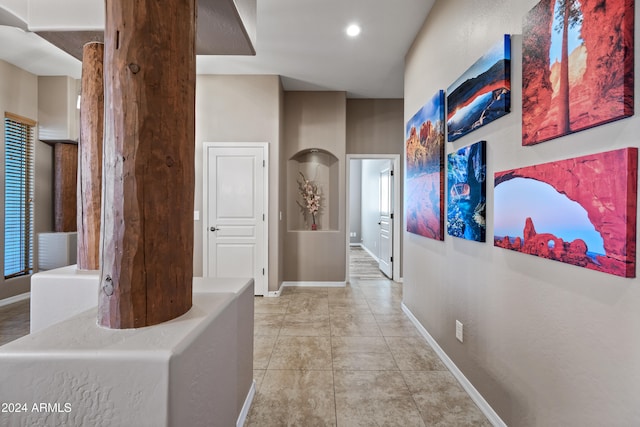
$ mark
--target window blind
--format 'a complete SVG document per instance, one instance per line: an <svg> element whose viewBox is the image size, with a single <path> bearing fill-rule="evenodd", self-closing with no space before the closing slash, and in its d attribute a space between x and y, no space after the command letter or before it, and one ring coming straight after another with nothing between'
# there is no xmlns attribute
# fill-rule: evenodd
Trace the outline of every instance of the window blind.
<svg viewBox="0 0 640 427"><path fill-rule="evenodd" d="M33 270L33 211L34 173L33 150L34 140L33 129L36 122L6 113L5 118L5 210L4 223L5 227L4 238L4 275L5 279L31 274Z"/></svg>

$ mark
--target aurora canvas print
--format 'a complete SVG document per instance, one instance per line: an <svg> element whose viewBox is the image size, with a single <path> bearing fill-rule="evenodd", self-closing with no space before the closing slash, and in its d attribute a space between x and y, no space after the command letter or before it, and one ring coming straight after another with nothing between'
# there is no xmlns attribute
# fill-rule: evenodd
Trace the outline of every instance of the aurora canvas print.
<svg viewBox="0 0 640 427"><path fill-rule="evenodd" d="M486 242L486 144L484 140L448 154L447 159L447 231L449 235L469 240L481 242Z"/></svg>
<svg viewBox="0 0 640 427"><path fill-rule="evenodd" d="M634 64L634 0L542 0L525 16L523 24L522 103L522 145L531 145L630 116L633 112Z"/></svg>
<svg viewBox="0 0 640 427"><path fill-rule="evenodd" d="M447 89L447 132L449 141L453 141L501 117L510 112L510 92L511 88L510 77L511 42L510 35L504 35L504 38L490 48L488 52L475 63Z"/></svg>
<svg viewBox="0 0 640 427"><path fill-rule="evenodd" d="M636 263L636 228L638 148L626 148L613 151L495 173L494 204L494 245L499 247L566 263L623 277L635 277Z"/></svg>
<svg viewBox="0 0 640 427"><path fill-rule="evenodd" d="M444 92L440 91L419 110L406 124L406 137L405 198L407 231L426 237L438 240L444 240L444 208L443 204L444 180Z"/></svg>

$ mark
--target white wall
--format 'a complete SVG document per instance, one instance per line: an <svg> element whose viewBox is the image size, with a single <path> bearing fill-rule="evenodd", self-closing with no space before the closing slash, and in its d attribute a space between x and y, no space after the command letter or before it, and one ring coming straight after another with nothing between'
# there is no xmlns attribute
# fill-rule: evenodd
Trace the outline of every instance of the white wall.
<svg viewBox="0 0 640 427"><path fill-rule="evenodd" d="M640 279L627 279L494 247L490 239L493 234L493 186L487 185L487 244L446 237L444 243L405 233L404 302L509 426L640 426L640 309ZM436 2L406 59L405 84L405 122L438 90L445 89L505 33L512 33L512 113L454 142L445 144L447 153L482 139L487 141L488 178L498 171L630 146L639 147L639 96L635 95L636 116L530 147L521 146L522 18L537 0L450 0ZM465 331L465 343L457 342L454 335L456 318L463 322ZM640 57L636 54L636 71ZM640 9L636 7L636 23Z"/></svg>

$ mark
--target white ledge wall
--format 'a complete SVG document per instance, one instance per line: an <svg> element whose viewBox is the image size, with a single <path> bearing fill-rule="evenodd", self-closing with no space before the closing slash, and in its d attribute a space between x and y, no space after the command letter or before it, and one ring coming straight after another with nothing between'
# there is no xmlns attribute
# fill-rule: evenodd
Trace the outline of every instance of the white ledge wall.
<svg viewBox="0 0 640 427"><path fill-rule="evenodd" d="M404 233L404 303L504 421L509 426L628 426L640 424L640 406L636 403L640 392L640 309L640 279L627 279L493 247L493 176L496 171L639 145L637 136L640 125L638 94L635 103L636 116L530 147L521 146L521 75L522 17L536 4L536 0L437 1L406 58L404 118L406 122L436 91L447 87L506 33L512 34L512 109L511 113L446 146L447 153L480 140L487 140L487 243L470 242L448 236L442 242ZM464 344L455 340L455 319L464 323ZM635 67L638 74L640 54L636 53ZM636 6L636 27L639 14Z"/></svg>

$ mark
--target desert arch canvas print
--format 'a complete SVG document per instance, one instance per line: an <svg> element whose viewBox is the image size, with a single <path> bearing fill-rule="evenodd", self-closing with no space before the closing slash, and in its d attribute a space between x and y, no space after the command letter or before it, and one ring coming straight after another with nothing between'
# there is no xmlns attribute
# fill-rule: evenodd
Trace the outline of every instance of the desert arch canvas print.
<svg viewBox="0 0 640 427"><path fill-rule="evenodd" d="M524 18L523 27L522 80L522 145L532 145L633 115L634 61L634 0L541 0Z"/></svg>
<svg viewBox="0 0 640 427"><path fill-rule="evenodd" d="M636 229L638 148L625 148L612 151L499 172L494 174L494 242L495 246L570 264L623 277L636 277Z"/></svg>

